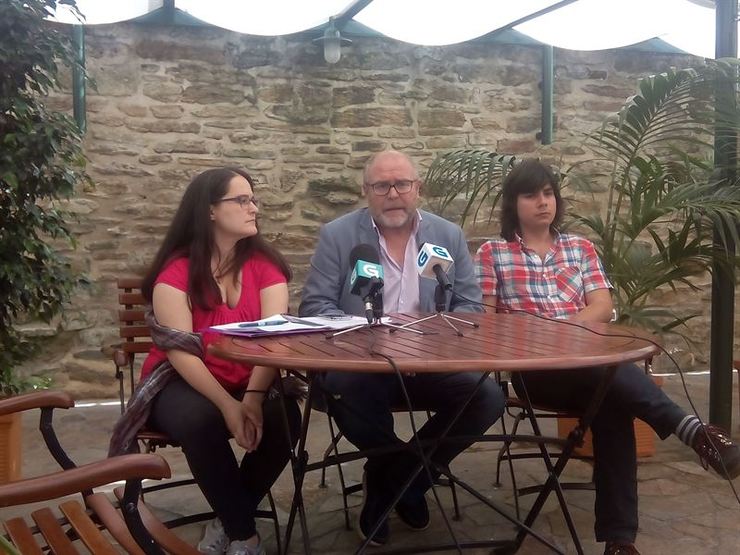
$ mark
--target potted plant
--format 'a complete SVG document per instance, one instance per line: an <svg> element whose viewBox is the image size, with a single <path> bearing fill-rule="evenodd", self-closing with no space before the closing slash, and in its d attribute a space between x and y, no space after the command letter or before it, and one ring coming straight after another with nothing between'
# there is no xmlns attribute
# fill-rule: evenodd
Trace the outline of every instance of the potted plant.
<svg viewBox="0 0 740 555"><path fill-rule="evenodd" d="M58 251L58 245L74 245L68 214L62 208L62 202L73 194L75 186L86 180L79 131L74 121L66 114L49 110L45 103L45 96L59 85L59 64L73 65L74 57L69 38L62 30L46 23L44 19L56 7L56 0L7 0L0 3L0 65L2 72L0 83L0 396L13 395L37 385L39 380L28 379L19 373L18 366L34 353L37 345L22 334L17 325L21 320L39 318L48 321L61 310L78 280L68 263ZM18 421L3 427L10 434L7 440L0 437L0 454L19 455L20 447L9 441L19 438ZM0 462L0 482L3 467L15 469L20 463L2 458ZM66 0L62 3L74 6L74 2Z"/></svg>

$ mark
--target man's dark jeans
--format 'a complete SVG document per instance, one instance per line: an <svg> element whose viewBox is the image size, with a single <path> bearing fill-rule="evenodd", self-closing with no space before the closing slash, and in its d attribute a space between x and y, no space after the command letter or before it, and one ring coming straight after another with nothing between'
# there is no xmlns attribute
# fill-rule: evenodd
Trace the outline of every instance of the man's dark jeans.
<svg viewBox="0 0 740 555"><path fill-rule="evenodd" d="M329 372L324 377L322 386L327 396L330 413L347 439L361 450L402 443L394 431L392 408L406 408L406 403L396 374ZM457 373L433 373L405 376L404 381L414 410L429 410L433 415L419 430L418 435L421 440L439 437L473 390L483 374L474 372ZM505 399L500 386L492 379L486 379L450 431L448 437L459 435L470 436L483 434L503 414ZM418 457L414 452L396 453L368 457L365 469L372 482L389 484L385 495L394 494L418 463ZM430 458L438 466L445 468L453 458L468 447L471 443L442 443ZM411 496L423 495L431 484L423 469L407 494Z"/></svg>
<svg viewBox="0 0 740 555"><path fill-rule="evenodd" d="M621 543L634 543L638 528L637 467L633 420L636 416L652 427L660 438L664 439L673 433L687 413L667 397L641 367L630 363L619 366L604 400L591 426L594 452L594 481L596 489L595 510L595 533L597 541L613 541ZM519 397L524 399L523 380L533 405L575 411L584 410L605 372L604 368L559 371L525 372L512 375L512 382Z"/></svg>

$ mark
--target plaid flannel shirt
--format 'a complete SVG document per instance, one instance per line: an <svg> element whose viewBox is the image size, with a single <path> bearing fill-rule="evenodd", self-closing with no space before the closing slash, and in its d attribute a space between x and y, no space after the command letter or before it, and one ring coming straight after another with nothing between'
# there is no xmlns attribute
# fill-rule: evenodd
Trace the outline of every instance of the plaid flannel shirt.
<svg viewBox="0 0 740 555"><path fill-rule="evenodd" d="M474 261L476 275L484 295L496 295L498 310L514 309L537 313L552 318L567 318L586 307L585 298L586 293L600 289L611 289L611 284L606 276L593 244L585 238L567 234L557 234L554 244L543 261L537 253L527 247L519 236L512 243L502 239L485 242L477 251Z"/></svg>

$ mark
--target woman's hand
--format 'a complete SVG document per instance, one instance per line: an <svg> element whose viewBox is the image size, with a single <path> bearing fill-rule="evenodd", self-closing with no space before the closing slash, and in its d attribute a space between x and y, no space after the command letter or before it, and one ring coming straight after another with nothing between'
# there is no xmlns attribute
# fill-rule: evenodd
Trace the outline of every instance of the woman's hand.
<svg viewBox="0 0 740 555"><path fill-rule="evenodd" d="M243 404L235 399L230 399L221 409L227 428L234 438L238 445L250 452L250 446L254 443L254 438L256 434L254 426L248 416Z"/></svg>
<svg viewBox="0 0 740 555"><path fill-rule="evenodd" d="M243 412L246 417L247 424L250 424L255 434L249 439L253 440L244 448L249 452L256 450L260 443L262 438L263 428L263 413L262 409L263 395L260 393L246 393L241 403Z"/></svg>

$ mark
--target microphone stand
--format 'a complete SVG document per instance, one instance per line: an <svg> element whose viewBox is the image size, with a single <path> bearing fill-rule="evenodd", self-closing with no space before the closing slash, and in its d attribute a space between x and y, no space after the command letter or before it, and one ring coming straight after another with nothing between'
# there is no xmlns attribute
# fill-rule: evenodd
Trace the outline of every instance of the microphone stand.
<svg viewBox="0 0 740 555"><path fill-rule="evenodd" d="M366 298L372 302L373 310L373 317L371 322L361 324L350 328L335 332L330 333L326 335L326 339L332 339L348 332L369 328L382 326L390 328L390 333L399 330L411 332L422 335L426 332L407 327L410 323L402 326L395 324L382 322L383 310L382 292L378 289L369 294Z"/></svg>
<svg viewBox="0 0 740 555"><path fill-rule="evenodd" d="M478 323L472 321L466 320L444 313L446 302L446 288L440 282L436 286L434 295L435 305L435 314L409 322L398 328L403 329L410 329L406 327L416 325L434 318L440 318L452 328L456 333L459 338L465 336L452 321L469 325L475 328L479 327ZM392 334L395 330L391 330Z"/></svg>

